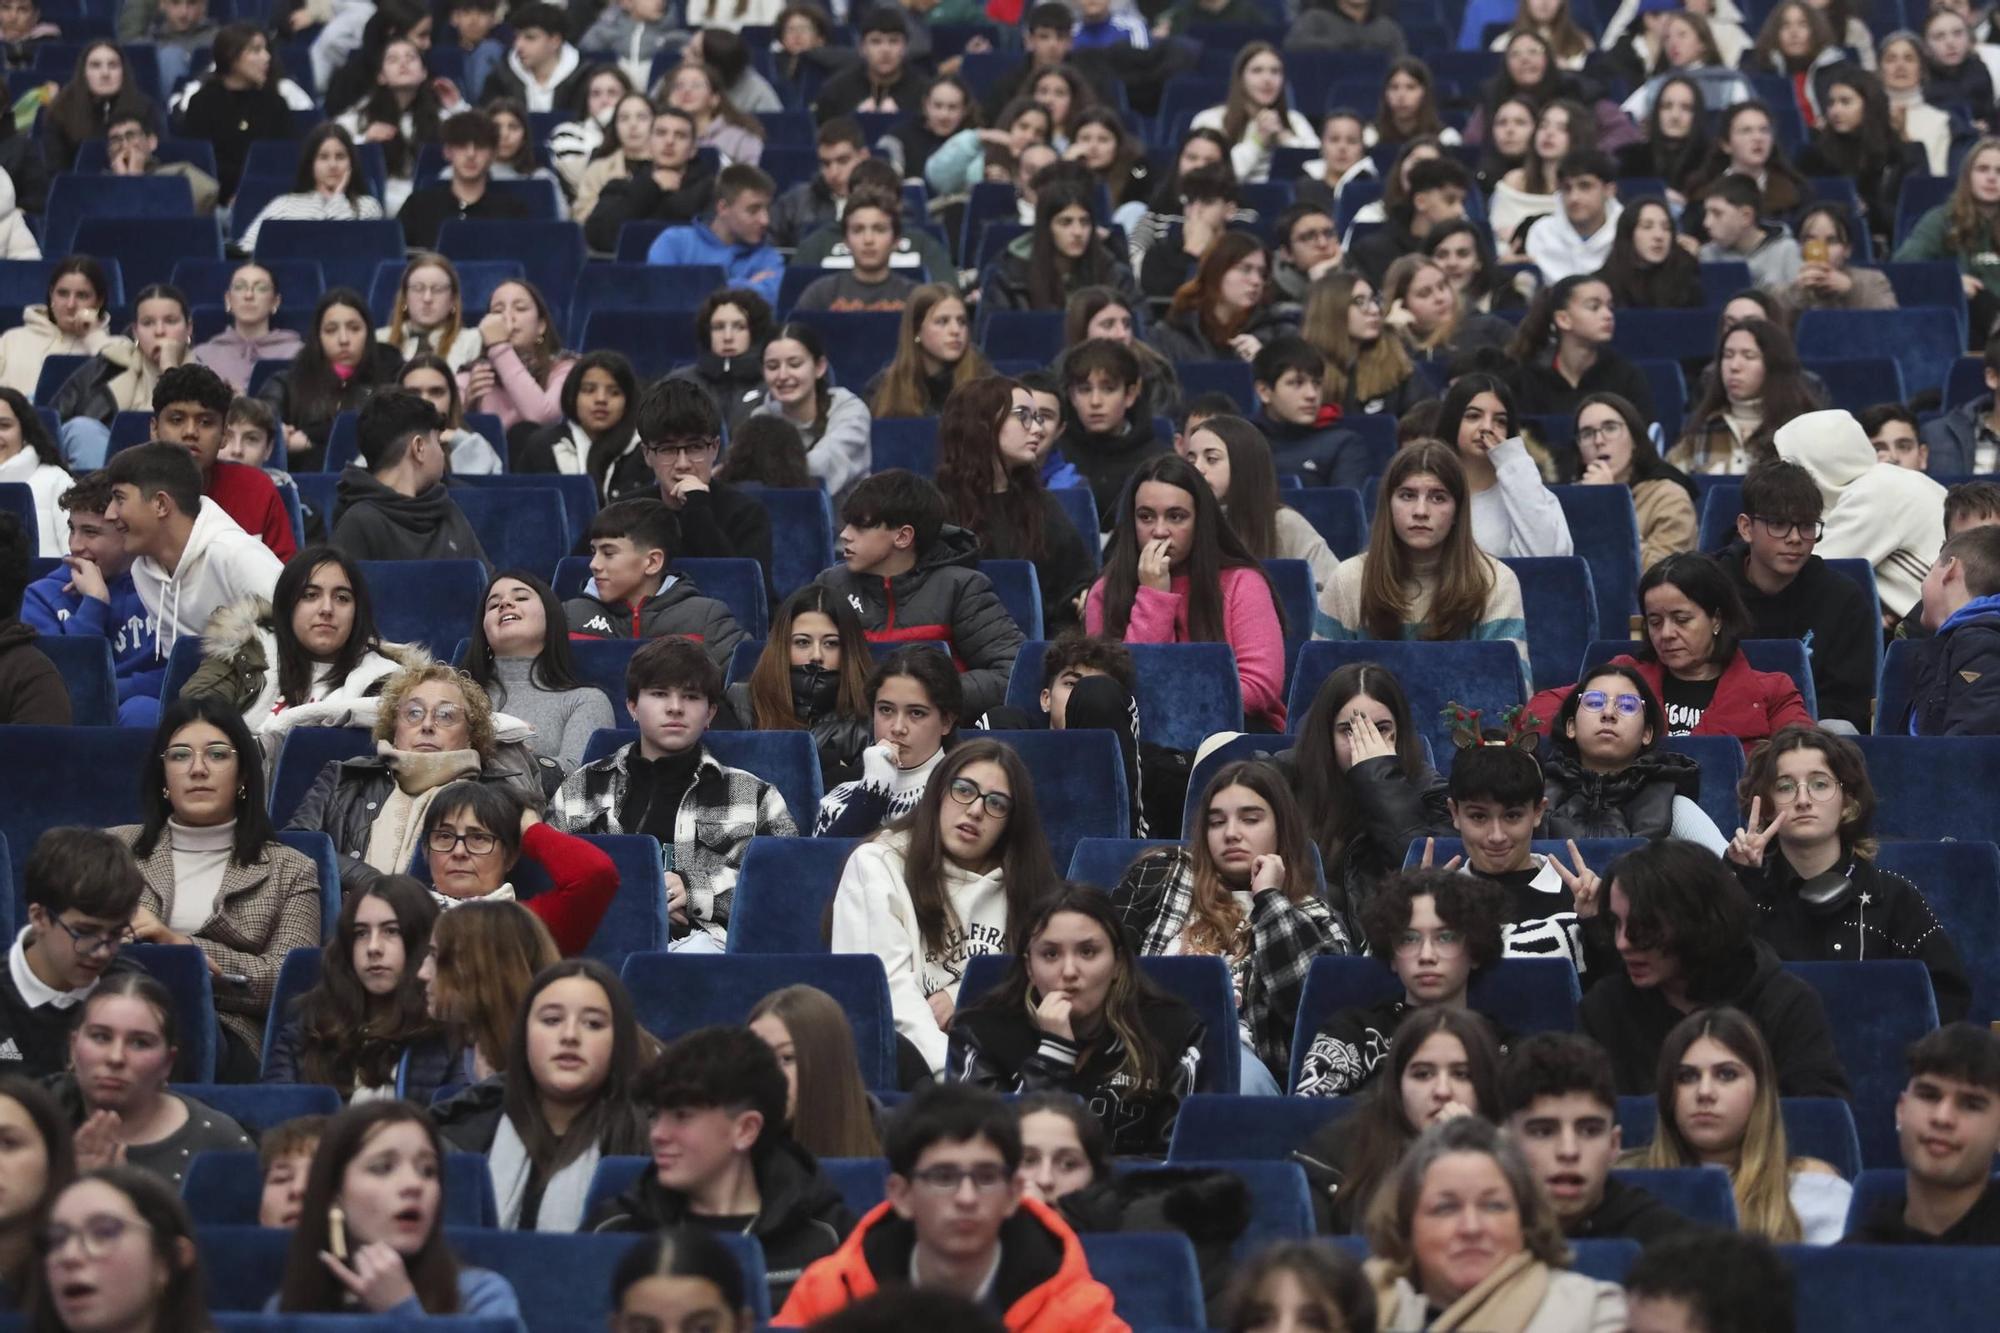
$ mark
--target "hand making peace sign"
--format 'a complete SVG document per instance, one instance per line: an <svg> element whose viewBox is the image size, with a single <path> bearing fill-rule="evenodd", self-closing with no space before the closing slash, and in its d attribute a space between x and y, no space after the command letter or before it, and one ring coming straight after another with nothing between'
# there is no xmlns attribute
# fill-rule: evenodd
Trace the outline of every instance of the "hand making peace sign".
<svg viewBox="0 0 2000 1333"><path fill-rule="evenodd" d="M1753 868L1761 866L1768 847L1788 821L1791 813L1789 808L1780 807L1768 826L1761 825L1761 797L1753 797L1748 828L1739 828L1731 840L1726 852L1726 859L1733 863Z"/></svg>
<svg viewBox="0 0 2000 1333"><path fill-rule="evenodd" d="M1564 866L1559 857L1551 856L1548 860L1572 894L1578 920L1589 920L1597 914L1601 899L1601 878L1587 866L1574 839L1569 839L1566 844L1574 866L1574 871Z"/></svg>

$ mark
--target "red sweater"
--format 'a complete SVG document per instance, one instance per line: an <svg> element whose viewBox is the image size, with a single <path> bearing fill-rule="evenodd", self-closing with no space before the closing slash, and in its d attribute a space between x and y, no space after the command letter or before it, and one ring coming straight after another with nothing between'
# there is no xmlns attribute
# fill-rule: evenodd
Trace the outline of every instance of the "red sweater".
<svg viewBox="0 0 2000 1333"><path fill-rule="evenodd" d="M1714 697L1692 735L1727 735L1739 738L1747 751L1786 725L1814 723L1789 675L1757 671L1739 650L1722 672ZM1545 733L1575 684L1540 692L1530 702L1529 711L1542 722L1539 729ZM1657 698L1661 696L1665 671L1658 662L1642 662L1626 654L1612 659L1611 664L1633 667L1647 682Z"/></svg>
<svg viewBox="0 0 2000 1333"><path fill-rule="evenodd" d="M564 957L577 956L589 945L619 886L615 865L606 853L579 837L560 832L545 822L531 825L522 838L522 855L540 864L550 876L552 887L521 904L543 921Z"/></svg>
<svg viewBox="0 0 2000 1333"><path fill-rule="evenodd" d="M241 464L217 462L209 479L206 492L245 532L259 537L281 561L289 561L298 550L290 519L275 485L261 469Z"/></svg>

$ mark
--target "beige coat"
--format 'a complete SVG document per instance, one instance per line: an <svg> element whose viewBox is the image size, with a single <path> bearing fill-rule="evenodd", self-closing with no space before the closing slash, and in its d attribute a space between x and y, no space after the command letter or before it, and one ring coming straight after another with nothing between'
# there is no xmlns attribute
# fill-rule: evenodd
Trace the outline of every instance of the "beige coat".
<svg viewBox="0 0 2000 1333"><path fill-rule="evenodd" d="M290 949L322 947L323 915L320 882L314 862L297 852L273 841L251 865L228 865L210 920L194 933L194 941L220 973L247 976L248 986L236 986L218 979L214 990L219 1020L254 1050L261 1049L262 1034L280 968ZM138 863L147 884L139 905L163 921L171 920L176 879L170 835L164 831L150 854ZM130 845L137 841L142 826L126 825L107 830Z"/></svg>
<svg viewBox="0 0 2000 1333"><path fill-rule="evenodd" d="M1631 489L1638 522L1642 572L1666 556L1695 550L1698 542L1699 521L1692 500L1682 486L1670 479L1659 478L1635 483Z"/></svg>
<svg viewBox="0 0 2000 1333"><path fill-rule="evenodd" d="M605 186L611 181L628 178L627 160L623 151L615 151L608 155L590 162L581 174L572 210L572 218L580 224L587 220Z"/></svg>
<svg viewBox="0 0 2000 1333"><path fill-rule="evenodd" d="M52 355L90 356L99 352L111 338L108 313L101 311L95 324L82 338L72 338L57 327L44 304L24 308L22 325L0 335L0 386L14 389L32 400L45 360Z"/></svg>

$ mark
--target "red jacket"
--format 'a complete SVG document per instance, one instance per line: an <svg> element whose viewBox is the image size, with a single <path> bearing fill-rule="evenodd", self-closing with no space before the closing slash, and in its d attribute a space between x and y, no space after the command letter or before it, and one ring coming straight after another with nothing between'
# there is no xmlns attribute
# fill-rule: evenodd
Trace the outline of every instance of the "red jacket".
<svg viewBox="0 0 2000 1333"><path fill-rule="evenodd" d="M1004 1325L1012 1333L1129 1333L1129 1326L1115 1314L1112 1292L1091 1276L1080 1242L1058 1213L1025 1194L1001 1231L1002 1257L993 1292L1005 1305ZM874 1294L884 1285L907 1285L915 1239L914 1226L894 1213L886 1202L867 1213L834 1254L813 1263L797 1281L773 1326L801 1328Z"/></svg>
<svg viewBox="0 0 2000 1333"><path fill-rule="evenodd" d="M603 851L578 837L564 833L540 821L526 829L521 842L522 855L540 864L547 871L553 887L522 901L522 905L544 923L564 958L580 955L590 943L620 884L615 864Z"/></svg>
<svg viewBox="0 0 2000 1333"><path fill-rule="evenodd" d="M1783 673L1762 672L1751 667L1739 649L1723 671L1712 702L1691 734L1699 736L1728 735L1741 739L1746 752L1786 725L1814 725L1791 678ZM1538 730L1546 734L1567 696L1577 687L1573 685L1543 691L1530 700L1529 711L1542 722ZM1647 682L1657 698L1661 695L1665 670L1657 661L1644 662L1623 654L1608 664L1633 667Z"/></svg>
<svg viewBox="0 0 2000 1333"><path fill-rule="evenodd" d="M218 462L214 467L205 492L246 532L257 537L282 561L289 561L297 552L297 545L290 520L276 486L261 469L241 464Z"/></svg>

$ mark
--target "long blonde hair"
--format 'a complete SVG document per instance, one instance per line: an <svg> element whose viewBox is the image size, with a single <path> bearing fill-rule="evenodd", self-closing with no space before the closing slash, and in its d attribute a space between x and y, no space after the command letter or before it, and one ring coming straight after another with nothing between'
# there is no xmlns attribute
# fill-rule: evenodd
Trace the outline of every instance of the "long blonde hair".
<svg viewBox="0 0 2000 1333"><path fill-rule="evenodd" d="M852 1029L841 1006L825 992L807 985L792 985L764 996L745 1020L751 1023L770 1016L782 1024L793 1046L796 1090L790 1136L817 1157L876 1157L883 1149L860 1072Z"/></svg>
<svg viewBox="0 0 2000 1333"><path fill-rule="evenodd" d="M895 357L884 374L870 409L874 419L921 417L935 415L928 397L920 333L932 310L947 301L957 302L964 308L964 299L952 287L934 283L918 286L909 294L902 314ZM951 372L953 389L993 372L979 349L968 336L966 350Z"/></svg>
<svg viewBox="0 0 2000 1333"><path fill-rule="evenodd" d="M1979 157L1986 152L2000 152L2000 137L1988 136L1978 140L1962 161L1955 186L1947 202L1946 226L1944 242L1947 249L1963 254L1972 254L1991 248L1997 225L1993 210L1978 203L1973 197L1969 184L1972 171Z"/></svg>
<svg viewBox="0 0 2000 1333"><path fill-rule="evenodd" d="M1328 402L1365 401L1389 394L1413 375L1415 368L1399 337L1386 328L1371 346L1355 343L1348 330L1348 316L1356 284L1367 280L1361 275L1335 271L1310 283L1300 333L1326 357L1325 397Z"/></svg>
<svg viewBox="0 0 2000 1333"><path fill-rule="evenodd" d="M561 954L543 922L518 903L470 901L441 914L431 933L434 973L431 985L433 1001L463 1043L472 1047L494 1072L504 1072L508 1065L515 1021L538 973L561 960Z"/></svg>
<svg viewBox="0 0 2000 1333"><path fill-rule="evenodd" d="M1703 1161L1683 1135L1676 1116L1676 1078L1681 1061L1694 1043L1704 1037L1714 1039L1748 1067L1755 1082L1755 1096L1737 1160L1730 1172L1740 1228L1775 1243L1799 1243L1803 1237L1802 1225L1789 1197L1792 1163L1780 1109L1777 1075L1769 1050L1753 1022L1737 1008L1721 1007L1694 1013L1677 1024L1664 1040L1657 1069L1656 1099L1657 1126L1653 1143L1635 1153L1637 1164L1649 1168L1701 1167Z"/></svg>

